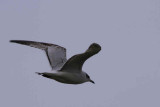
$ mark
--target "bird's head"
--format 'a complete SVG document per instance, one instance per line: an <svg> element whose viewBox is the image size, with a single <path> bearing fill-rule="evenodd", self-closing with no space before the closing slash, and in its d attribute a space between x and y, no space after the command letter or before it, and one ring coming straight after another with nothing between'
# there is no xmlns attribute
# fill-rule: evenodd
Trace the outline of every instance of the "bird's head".
<svg viewBox="0 0 160 107"><path fill-rule="evenodd" d="M86 73L85 72L85 77L87 82L91 82L91 83L95 84L95 82L89 78L91 77Z"/></svg>

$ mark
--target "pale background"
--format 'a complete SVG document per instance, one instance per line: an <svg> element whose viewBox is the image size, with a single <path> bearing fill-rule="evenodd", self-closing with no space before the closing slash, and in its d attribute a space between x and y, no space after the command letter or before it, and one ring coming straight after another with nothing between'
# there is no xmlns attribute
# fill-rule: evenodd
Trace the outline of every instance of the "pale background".
<svg viewBox="0 0 160 107"><path fill-rule="evenodd" d="M0 107L160 107L160 0L0 0L0 63ZM44 52L40 50L8 42L13 39L24 40L30 40L46 42L57 44L67 48L67 57L69 58L73 55L85 51L91 43L96 42L102 46L102 51L98 54L87 61L83 68L90 76L97 84L87 83L76 85L70 85L64 84L36 75L35 72L45 72L50 71L50 67Z"/></svg>

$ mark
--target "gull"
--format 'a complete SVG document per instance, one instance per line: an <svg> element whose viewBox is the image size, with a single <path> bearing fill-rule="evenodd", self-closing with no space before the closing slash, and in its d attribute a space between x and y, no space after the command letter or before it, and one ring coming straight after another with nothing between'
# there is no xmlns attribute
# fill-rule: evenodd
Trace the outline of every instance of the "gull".
<svg viewBox="0 0 160 107"><path fill-rule="evenodd" d="M67 60L66 55L66 50L65 48L58 45L53 44L49 43L39 42L34 41L18 40L11 40L10 42L16 43L24 45L26 45L40 49L44 50L49 61L50 65L52 69L51 72L44 72L42 73L36 72L37 74L50 79L53 79L59 82L69 84L79 84L83 83L88 82L94 83L94 81L90 79L90 77L86 72L82 71L82 67L85 61L92 56L96 54L101 50L101 46L100 45L96 43L92 43L87 50L83 53L72 56L71 58Z"/></svg>

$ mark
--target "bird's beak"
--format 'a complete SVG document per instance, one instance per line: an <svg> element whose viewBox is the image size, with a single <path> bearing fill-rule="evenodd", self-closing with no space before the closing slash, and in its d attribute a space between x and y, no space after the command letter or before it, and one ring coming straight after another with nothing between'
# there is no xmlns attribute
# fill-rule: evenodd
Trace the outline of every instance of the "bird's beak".
<svg viewBox="0 0 160 107"><path fill-rule="evenodd" d="M89 81L94 84L96 83L92 80Z"/></svg>

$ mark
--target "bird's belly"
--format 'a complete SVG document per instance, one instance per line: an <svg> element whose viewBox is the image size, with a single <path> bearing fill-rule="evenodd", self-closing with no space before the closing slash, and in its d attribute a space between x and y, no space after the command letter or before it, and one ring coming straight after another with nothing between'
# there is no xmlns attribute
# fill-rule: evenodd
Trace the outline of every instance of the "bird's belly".
<svg viewBox="0 0 160 107"><path fill-rule="evenodd" d="M80 74L74 73L63 72L56 74L59 76L56 78L52 78L55 80L59 82L70 84L80 84L85 82L81 76Z"/></svg>

